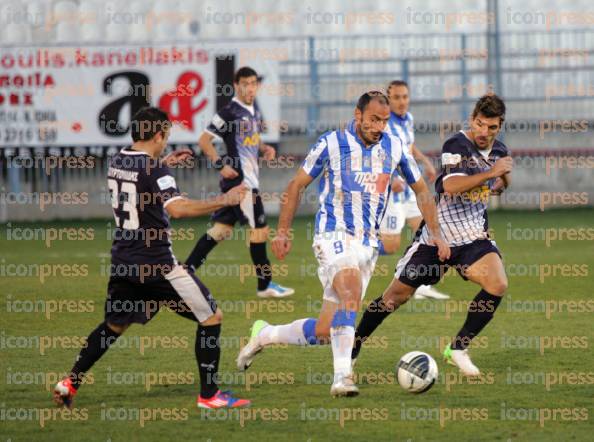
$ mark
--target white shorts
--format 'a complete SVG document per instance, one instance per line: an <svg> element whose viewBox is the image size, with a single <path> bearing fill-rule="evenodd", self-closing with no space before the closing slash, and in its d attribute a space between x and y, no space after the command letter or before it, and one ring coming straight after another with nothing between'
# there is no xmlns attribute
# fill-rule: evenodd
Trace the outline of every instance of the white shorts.
<svg viewBox="0 0 594 442"><path fill-rule="evenodd" d="M334 290L332 286L334 278L339 271L349 268L358 269L361 273L362 284L361 291L361 299L363 299L375 267L378 256L378 250L374 247L363 245L361 241L343 232L328 232L320 234L316 234L312 245L314 252L319 264L318 271L318 275L324 290L323 299L338 304L340 303L340 299Z"/></svg>
<svg viewBox="0 0 594 442"><path fill-rule="evenodd" d="M406 220L414 218L421 217L422 215L417 205L416 198L411 198L404 201L394 202L390 196L390 200L380 226L380 232L383 233L393 235L400 235L403 229Z"/></svg>

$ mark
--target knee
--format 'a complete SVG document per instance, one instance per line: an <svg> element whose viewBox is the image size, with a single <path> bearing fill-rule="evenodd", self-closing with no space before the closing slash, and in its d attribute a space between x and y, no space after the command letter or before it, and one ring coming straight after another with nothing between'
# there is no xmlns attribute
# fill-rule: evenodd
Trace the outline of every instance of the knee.
<svg viewBox="0 0 594 442"><path fill-rule="evenodd" d="M410 298L414 291L407 293L401 290L394 288L389 287L384 293L382 297L383 302L387 309L391 310L391 311L396 309L401 305L407 302Z"/></svg>
<svg viewBox="0 0 594 442"><path fill-rule="evenodd" d="M231 226L219 223L215 223L214 226L207 230L207 234L217 242L222 241L226 239L230 239L232 235L233 231L233 227Z"/></svg>
<svg viewBox="0 0 594 442"><path fill-rule="evenodd" d="M214 325L221 324L223 319L223 315L222 311L218 308L217 308L216 312L211 316L204 321L200 322L200 325L205 326L209 326Z"/></svg>
<svg viewBox="0 0 594 442"><path fill-rule="evenodd" d="M398 240L390 240L386 242L384 242L384 250L386 254L394 254L398 251L400 244Z"/></svg>
<svg viewBox="0 0 594 442"><path fill-rule="evenodd" d="M114 324L107 322L107 326L110 330L119 335L123 334L127 329L129 326L129 324L120 325Z"/></svg>
<svg viewBox="0 0 594 442"><path fill-rule="evenodd" d="M493 295L498 296L503 296L506 291L507 291L508 287L508 283L507 278L499 278L489 282L488 287L485 288L487 292Z"/></svg>
<svg viewBox="0 0 594 442"><path fill-rule="evenodd" d="M269 230L268 226L260 228L255 228L250 230L250 242L255 243L262 243L267 241L268 239L269 234Z"/></svg>

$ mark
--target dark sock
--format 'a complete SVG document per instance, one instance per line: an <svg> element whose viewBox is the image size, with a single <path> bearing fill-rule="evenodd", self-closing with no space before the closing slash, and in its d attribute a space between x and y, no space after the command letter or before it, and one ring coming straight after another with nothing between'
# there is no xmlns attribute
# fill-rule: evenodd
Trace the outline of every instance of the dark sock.
<svg viewBox="0 0 594 442"><path fill-rule="evenodd" d="M256 274L258 281L258 290L265 290L268 286L272 278L272 274L270 262L267 257L266 248L266 242L261 243L250 243L250 252L253 263L255 267Z"/></svg>
<svg viewBox="0 0 594 442"><path fill-rule="evenodd" d="M212 397L219 389L217 382L219 361L220 357L220 347L219 338L221 330L221 324L206 326L199 325L197 330L195 348L196 357L200 376L200 396L206 399Z"/></svg>
<svg viewBox="0 0 594 442"><path fill-rule="evenodd" d="M205 261L207 256L211 251L218 243L215 239L214 239L206 232L199 240L187 259L186 264L191 267L195 270L199 268Z"/></svg>
<svg viewBox="0 0 594 442"><path fill-rule="evenodd" d="M469 304L467 318L461 329L453 340L451 346L452 349L461 350L465 349L469 346L471 341L491 320L500 302L502 297L492 295L482 289Z"/></svg>
<svg viewBox="0 0 594 442"><path fill-rule="evenodd" d="M107 326L106 322L103 322L88 336L86 346L80 352L71 371L70 378L74 387L78 389L86 372L93 366L95 362L99 360L108 349L110 345L114 343L120 335L116 333Z"/></svg>
<svg viewBox="0 0 594 442"><path fill-rule="evenodd" d="M357 358L363 344L374 331L393 310L388 310L384 304L381 296L380 296L369 304L360 321L356 330L354 347L353 347L351 359Z"/></svg>

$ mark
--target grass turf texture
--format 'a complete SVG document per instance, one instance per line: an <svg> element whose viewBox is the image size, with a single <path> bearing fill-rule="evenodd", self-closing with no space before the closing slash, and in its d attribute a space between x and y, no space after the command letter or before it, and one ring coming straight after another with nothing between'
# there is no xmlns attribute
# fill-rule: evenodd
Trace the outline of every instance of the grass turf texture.
<svg viewBox="0 0 594 442"><path fill-rule="evenodd" d="M115 345L92 370L93 385L83 385L75 402L77 415L52 415L50 375L70 369L80 342L55 341L41 354L35 343L37 336L84 338L102 320L107 278L101 268L109 263L106 221L9 225L14 237L17 228L93 228L94 240L56 240L48 248L42 239L25 241L7 240L8 229L4 227L0 244L4 264L63 264L87 266L88 276L48 276L42 284L37 277L2 277L0 359L0 433L2 440L126 440L315 440L440 440L587 440L593 431L594 364L591 293L594 252L592 240L531 240L540 228L594 228L594 210L535 212L493 212L489 218L507 266L515 266L508 293L492 322L479 338L471 354L485 376L474 386L458 377L456 368L443 364L440 355L442 347L465 319L465 304L478 292L478 287L450 274L437 288L452 295L450 302L412 301L386 320L363 351L357 365L361 395L355 398L333 399L329 395L332 367L330 347L288 347L265 350L256 360L247 379L234 368L240 339L246 336L255 317L277 324L318 315L321 293L309 234L312 217L297 219L294 248L282 267L274 260L277 282L296 288L296 295L280 302L256 299L254 276L238 277L239 265L250 263L249 252L240 239L226 242L213 251L199 274L224 309L221 370L223 386L254 402L250 411L204 413L194 407L199 380L194 358L195 325L171 312L163 311L145 327L132 326L124 336L122 345ZM438 361L440 380L429 392L418 396L405 393L396 383L393 369L400 356L411 350L427 351ZM381 257L366 296L366 302L378 296L390 281L396 257ZM80 311L43 312L39 301L85 301ZM175 222L174 227L197 239L205 230L206 219ZM181 238L173 243L176 256L185 258L195 242ZM545 383L570 372L590 374L584 378L564 378L552 386ZM139 351L140 340L176 337L171 343L162 340ZM546 300L560 311L547 313L542 308ZM572 308L561 301L583 301ZM37 305L37 312L15 312L19 309L29 310Z"/></svg>

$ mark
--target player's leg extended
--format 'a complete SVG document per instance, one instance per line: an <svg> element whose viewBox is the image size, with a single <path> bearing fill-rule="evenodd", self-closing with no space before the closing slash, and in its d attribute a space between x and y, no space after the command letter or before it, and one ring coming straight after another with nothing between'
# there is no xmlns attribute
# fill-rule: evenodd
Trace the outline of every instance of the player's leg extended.
<svg viewBox="0 0 594 442"><path fill-rule="evenodd" d="M237 407L249 405L249 401L232 397L228 394L220 391L217 381L218 368L221 354L220 343L221 324L223 317L222 311L217 307L216 302L208 289L193 273L189 272L181 266L177 266L166 277L171 289L165 288L164 292L172 292L179 300L176 312L181 315L198 323L195 344L195 353L200 379L200 393L197 400L197 407L204 408Z"/></svg>
<svg viewBox="0 0 594 442"><path fill-rule="evenodd" d="M473 338L478 335L491 320L507 288L507 279L502 261L499 255L493 251L486 254L467 268L463 273L466 278L480 285L482 289L469 305L466 319L462 327L446 349L444 355L447 361L459 367L462 373L468 376L476 376L480 374L479 370L471 361L467 350Z"/></svg>
<svg viewBox="0 0 594 442"><path fill-rule="evenodd" d="M334 314L330 330L330 336L334 365L334 381L330 391L333 396L353 396L358 394L358 390L352 378L351 354L355 339L355 321L357 312L360 308L362 287L362 278L360 268L346 268L337 272L333 280L332 287L339 299L339 304Z"/></svg>
<svg viewBox="0 0 594 442"><path fill-rule="evenodd" d="M357 327L354 344L351 355L351 359L354 360L358 357L362 345L381 323L388 316L403 304L408 301L416 289L400 281L395 277L380 297L370 302L363 315Z"/></svg>
<svg viewBox="0 0 594 442"><path fill-rule="evenodd" d="M465 322L463 326L452 342L452 348L457 349L463 349L468 347L471 341L491 320L508 286L508 282L503 263L499 255L495 251L485 255L466 269L464 276L470 280L480 285L482 289L475 297L469 305L468 314Z"/></svg>
<svg viewBox="0 0 594 442"><path fill-rule="evenodd" d="M76 359L68 377L60 381L55 387L53 397L56 404L61 406L72 407L72 401L82 382L85 375L92 367L105 353L109 348L124 332L129 326L129 324L121 325L112 324L106 321L104 321L95 328L88 336L86 342L86 346L81 349Z"/></svg>
<svg viewBox="0 0 594 442"><path fill-rule="evenodd" d="M397 263L393 280L383 294L369 304L357 328L355 343L351 356L354 361L359 354L362 344L384 320L388 316L401 305L408 301L419 285L437 283L441 278L445 269L444 264L440 262L437 253L437 248L419 243L415 241L408 248L403 256Z"/></svg>
<svg viewBox="0 0 594 442"><path fill-rule="evenodd" d="M233 231L233 225L230 225L219 222L215 222L213 226L201 237L187 259L185 264L194 269L198 269L205 261L208 255L216 246L221 241L231 238Z"/></svg>

